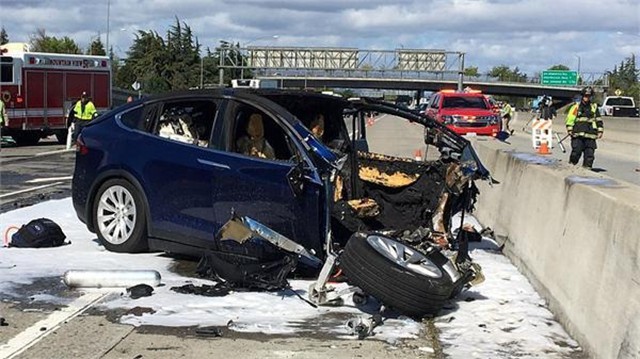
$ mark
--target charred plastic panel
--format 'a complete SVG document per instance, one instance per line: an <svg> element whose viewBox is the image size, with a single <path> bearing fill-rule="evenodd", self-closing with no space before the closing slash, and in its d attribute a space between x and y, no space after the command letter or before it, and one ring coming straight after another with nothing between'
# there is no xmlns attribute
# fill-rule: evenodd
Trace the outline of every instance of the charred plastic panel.
<svg viewBox="0 0 640 359"><path fill-rule="evenodd" d="M470 180L462 175L458 164L438 161L430 162L422 162L371 153L358 153L358 175L356 180L352 181L351 166L346 165L336 180L334 199L333 220L336 237L341 239L355 232L377 230L413 232L421 228L425 228L434 241L444 246L447 239L436 238L447 233L453 209L460 209L465 198L461 194ZM353 198L353 193L358 193L357 198Z"/></svg>

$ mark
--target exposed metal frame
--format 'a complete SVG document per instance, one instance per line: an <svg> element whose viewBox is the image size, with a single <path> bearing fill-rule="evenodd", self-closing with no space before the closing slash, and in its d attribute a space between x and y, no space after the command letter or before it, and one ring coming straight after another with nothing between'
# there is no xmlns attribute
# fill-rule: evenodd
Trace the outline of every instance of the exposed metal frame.
<svg viewBox="0 0 640 359"><path fill-rule="evenodd" d="M458 73L460 68L460 60L463 53L440 50L420 49L366 50L351 48L321 48L299 47L249 47L245 48L231 47L222 47L218 48L220 58L220 67L225 68L287 70L313 70L367 72L371 71L402 72Z"/></svg>
<svg viewBox="0 0 640 359"><path fill-rule="evenodd" d="M353 48L303 47L270 47L256 46L243 48L230 46L232 47L218 47L219 58L220 78L222 79L224 69L252 69L262 73L277 71L285 73L289 76L358 77L389 77L412 78L421 77L427 74L436 75L455 74L460 77L458 87L462 89L462 78L464 71L464 53L447 51L439 49L412 49L378 50L365 50Z"/></svg>

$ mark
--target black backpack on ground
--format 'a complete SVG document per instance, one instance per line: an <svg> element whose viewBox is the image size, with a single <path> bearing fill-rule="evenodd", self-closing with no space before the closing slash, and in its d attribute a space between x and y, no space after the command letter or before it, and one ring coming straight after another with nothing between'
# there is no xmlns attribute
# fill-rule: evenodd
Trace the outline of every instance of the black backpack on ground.
<svg viewBox="0 0 640 359"><path fill-rule="evenodd" d="M32 248L55 247L65 244L66 237L58 224L47 218L38 218L40 219L35 219L24 225L15 233L12 236L8 247L27 248Z"/></svg>

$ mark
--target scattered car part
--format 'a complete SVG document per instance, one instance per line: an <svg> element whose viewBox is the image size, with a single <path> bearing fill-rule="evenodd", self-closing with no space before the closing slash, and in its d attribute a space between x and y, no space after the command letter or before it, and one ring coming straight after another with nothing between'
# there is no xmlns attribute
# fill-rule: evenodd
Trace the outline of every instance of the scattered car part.
<svg viewBox="0 0 640 359"><path fill-rule="evenodd" d="M223 332L222 327L212 326L209 326L205 327L199 327L194 330L197 335L209 337L221 337L223 336Z"/></svg>
<svg viewBox="0 0 640 359"><path fill-rule="evenodd" d="M288 288L287 276L296 268L299 260L312 268L318 268L323 262L305 248L262 224L248 217L239 217L234 214L217 233L211 249L206 250L198 266L198 271L202 276L211 277L228 284L232 288L238 288L264 290L278 290Z"/></svg>
<svg viewBox="0 0 640 359"><path fill-rule="evenodd" d="M161 276L159 272L154 270L69 270L64 273L63 279L64 283L70 287L88 288L117 287L131 287L140 284L145 284L154 287L159 285L161 281Z"/></svg>
<svg viewBox="0 0 640 359"><path fill-rule="evenodd" d="M349 335L357 335L359 340L363 340L368 336L374 335L374 329L378 326L383 324L382 318L380 314L375 314L369 318L357 317L351 319L346 322L346 325L350 332Z"/></svg>
<svg viewBox="0 0 640 359"><path fill-rule="evenodd" d="M172 287L169 289L178 293L187 294L193 294L205 296L210 297L214 297L225 296L229 294L230 290L229 286L224 283L218 283L212 286L210 285L203 285L197 286L193 284L189 283L182 286L176 287Z"/></svg>
<svg viewBox="0 0 640 359"><path fill-rule="evenodd" d="M128 294L131 299L138 299L138 298L151 296L154 290L153 287L150 286L146 284L140 284L130 287L129 286L126 290Z"/></svg>

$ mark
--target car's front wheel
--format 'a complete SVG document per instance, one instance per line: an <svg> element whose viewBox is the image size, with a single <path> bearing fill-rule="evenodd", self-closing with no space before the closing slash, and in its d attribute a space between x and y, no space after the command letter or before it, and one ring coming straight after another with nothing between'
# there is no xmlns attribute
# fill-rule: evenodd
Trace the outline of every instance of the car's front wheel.
<svg viewBox="0 0 640 359"><path fill-rule="evenodd" d="M98 190L93 205L93 222L99 238L104 247L111 251L132 253L144 251L148 249L146 222L143 200L137 189L129 182L123 179L112 179L105 182Z"/></svg>
<svg viewBox="0 0 640 359"><path fill-rule="evenodd" d="M382 235L357 233L349 239L340 257L340 264L350 283L359 287L365 292L380 300L385 305L394 308L403 314L416 317L433 316L440 310L451 295L455 288L454 283L458 278L456 271L451 262L440 251L435 251L425 254L397 240Z"/></svg>

